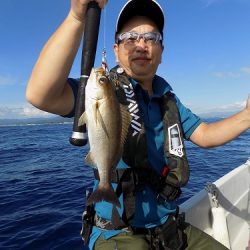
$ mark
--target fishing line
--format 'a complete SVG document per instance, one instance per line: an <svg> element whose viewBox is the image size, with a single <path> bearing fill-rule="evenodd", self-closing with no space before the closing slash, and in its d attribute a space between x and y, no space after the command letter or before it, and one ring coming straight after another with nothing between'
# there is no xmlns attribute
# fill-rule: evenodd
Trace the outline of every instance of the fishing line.
<svg viewBox="0 0 250 250"><path fill-rule="evenodd" d="M104 34L103 39L104 39L103 43L105 51L106 49L106 7L104 7L104 13L103 11L104 15L104 26L103 24L104 28L103 26Z"/></svg>
<svg viewBox="0 0 250 250"><path fill-rule="evenodd" d="M109 71L107 62L106 51L106 20L107 22L106 15L106 7L104 7L103 14L104 12L103 23L103 43L102 58L102 66L105 71L105 73L108 77L109 74Z"/></svg>

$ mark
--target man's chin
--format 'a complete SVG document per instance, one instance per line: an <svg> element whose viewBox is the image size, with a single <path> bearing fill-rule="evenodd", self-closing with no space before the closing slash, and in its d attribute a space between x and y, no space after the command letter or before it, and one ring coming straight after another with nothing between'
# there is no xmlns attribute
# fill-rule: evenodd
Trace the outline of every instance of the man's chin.
<svg viewBox="0 0 250 250"><path fill-rule="evenodd" d="M132 70L135 74L139 75L143 75L148 74L151 70L151 66L148 64L141 64L137 63L135 64L134 64L132 68L134 70Z"/></svg>
<svg viewBox="0 0 250 250"><path fill-rule="evenodd" d="M135 80L139 82L143 82L152 80L153 78L150 73L149 75L147 71L146 73L145 69L144 71L140 71L134 72L131 74L131 77Z"/></svg>

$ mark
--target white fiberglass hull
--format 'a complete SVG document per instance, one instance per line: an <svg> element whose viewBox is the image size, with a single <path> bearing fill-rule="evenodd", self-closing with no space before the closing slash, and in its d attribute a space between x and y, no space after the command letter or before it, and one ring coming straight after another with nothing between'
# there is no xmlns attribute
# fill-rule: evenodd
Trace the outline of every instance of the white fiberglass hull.
<svg viewBox="0 0 250 250"><path fill-rule="evenodd" d="M217 186L216 195L207 192L205 189L201 191L182 204L181 204L180 208L182 212L185 212L187 221L209 234L228 247L233 250L250 250L249 244L250 240L249 236L250 234L250 158L246 163L238 167L213 183ZM213 198L217 195L216 202Z"/></svg>

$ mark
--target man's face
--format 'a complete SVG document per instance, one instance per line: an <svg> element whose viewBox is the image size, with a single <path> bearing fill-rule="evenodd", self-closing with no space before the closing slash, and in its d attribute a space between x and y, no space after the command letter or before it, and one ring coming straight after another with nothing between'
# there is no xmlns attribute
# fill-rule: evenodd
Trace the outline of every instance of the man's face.
<svg viewBox="0 0 250 250"><path fill-rule="evenodd" d="M151 83L159 64L161 63L161 59L163 48L162 44L159 42L155 43L151 43L147 42L142 38L141 38L133 44L124 42L122 41L114 45L114 51L118 64L124 69L127 74L139 82L145 83L149 82ZM127 32L147 33L148 32L159 32L156 25L149 19L141 16L137 16L128 21L124 26L120 33Z"/></svg>

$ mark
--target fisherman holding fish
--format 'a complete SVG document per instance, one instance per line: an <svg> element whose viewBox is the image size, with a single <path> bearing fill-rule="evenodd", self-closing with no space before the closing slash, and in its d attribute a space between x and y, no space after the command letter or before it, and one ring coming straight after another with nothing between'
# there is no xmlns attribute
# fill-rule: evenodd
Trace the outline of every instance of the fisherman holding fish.
<svg viewBox="0 0 250 250"><path fill-rule="evenodd" d="M94 167L95 184L94 191L88 200L87 228L83 232L83 236L90 249L177 249L218 250L227 248L200 230L185 222L184 218L178 211L176 200L181 195L181 189L189 180L189 169L183 139L189 140L200 147L207 148L225 144L250 128L250 96L244 109L236 114L223 120L209 124L205 123L182 104L168 83L156 73L162 57L163 41L164 14L160 5L155 0L131 0L126 3L119 14L115 31L114 51L117 63L107 77L103 68L92 70L86 89L85 105L86 109L78 123L87 125L90 150L85 162ZM79 81L68 76L79 47L84 30L87 5L92 0L71 0L71 7L67 17L45 45L33 69L26 91L27 100L39 109L66 117L72 117L74 113L76 97ZM95 0L102 9L105 5L107 0Z"/></svg>

